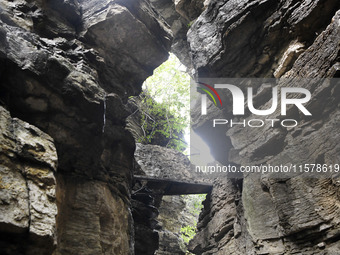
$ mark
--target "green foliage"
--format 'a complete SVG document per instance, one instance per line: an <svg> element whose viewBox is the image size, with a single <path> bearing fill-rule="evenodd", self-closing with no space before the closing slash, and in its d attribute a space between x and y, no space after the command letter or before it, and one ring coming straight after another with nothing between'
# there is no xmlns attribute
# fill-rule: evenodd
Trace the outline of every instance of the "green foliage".
<svg viewBox="0 0 340 255"><path fill-rule="evenodd" d="M151 97L147 91L144 91L142 95L140 96L141 100L141 104L139 107L141 111L141 126L145 136L140 137L137 141L146 144L158 144L166 147L173 148L179 151L183 151L187 145L183 139L183 130L187 127L183 120L179 117L174 116L171 112L168 111L167 106L163 103L158 103L154 100Z"/></svg>
<svg viewBox="0 0 340 255"><path fill-rule="evenodd" d="M181 196L185 201L188 207L190 208L189 211L193 216L197 219L203 207L202 201L203 202L206 198L206 194L199 194L195 195L181 195ZM181 229L181 236L185 243L188 244L191 239L195 236L196 232L196 222L194 225L190 225L184 226Z"/></svg>
<svg viewBox="0 0 340 255"><path fill-rule="evenodd" d="M189 127L190 120L189 109L190 87L190 77L185 73L184 68L176 57L171 54L168 61L165 62L155 70L153 75L147 79L144 85L144 90L141 96L142 100L142 127L145 133L144 137L141 137L139 142L146 143L151 143L153 139L157 139L161 136L168 138L168 143L161 146L173 148L179 151L183 151L186 146L182 136Z"/></svg>
<svg viewBox="0 0 340 255"><path fill-rule="evenodd" d="M199 215L203 207L203 202L206 198L206 194L197 194L195 195L181 195L185 200L190 210L188 211L196 217Z"/></svg>
<svg viewBox="0 0 340 255"><path fill-rule="evenodd" d="M199 214L201 211L203 207L202 201L203 202L205 200L206 196L206 194L199 194L197 195L193 195L191 196L195 199L193 199L193 205L191 213L196 214L194 215L199 215Z"/></svg>
<svg viewBox="0 0 340 255"><path fill-rule="evenodd" d="M195 236L196 232L195 230L196 228L192 226L185 226L181 228L181 236L185 243L188 244L191 239Z"/></svg>
<svg viewBox="0 0 340 255"><path fill-rule="evenodd" d="M196 20L192 20L194 21L189 22L187 25L187 26L189 29Z"/></svg>

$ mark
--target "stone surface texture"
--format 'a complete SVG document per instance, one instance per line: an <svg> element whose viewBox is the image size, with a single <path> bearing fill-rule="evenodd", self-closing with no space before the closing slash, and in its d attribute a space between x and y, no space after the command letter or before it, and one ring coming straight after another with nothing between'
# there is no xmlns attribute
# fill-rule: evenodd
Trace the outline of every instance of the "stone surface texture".
<svg viewBox="0 0 340 255"><path fill-rule="evenodd" d="M142 171L148 176L163 179L167 179L180 181L187 182L200 182L199 175L195 176L194 165L192 165L189 159L184 154L173 149L163 147L155 145L147 145L137 144L137 146L135 154L135 158Z"/></svg>
<svg viewBox="0 0 340 255"><path fill-rule="evenodd" d="M194 204L198 203L197 197L192 197L192 195L187 195L183 196L163 196L159 209L159 213L158 220L163 228L158 231L160 238L159 247L155 254L157 255L186 254L188 253L187 245L182 237L181 229L190 226L194 227L197 223L200 210L199 209L195 210Z"/></svg>
<svg viewBox="0 0 340 255"><path fill-rule="evenodd" d="M136 233L144 232L140 235L144 236L148 233L157 236L158 245L152 244L150 239L145 244L145 239L140 240L136 239L136 243L141 242L137 247L141 246L140 250L140 254L154 254L152 253L142 253L146 247L155 247L155 255L186 254L187 248L181 236L181 228L188 225L193 226L196 224L198 214L189 209L193 207L190 197L176 196L162 196L162 190L144 190L142 191L150 194L140 197L132 196L134 202L133 210L133 214L135 221L135 227ZM136 162L139 166L138 175L144 175L149 177L177 181L189 182L193 183L206 181L195 174L194 167L185 155L175 150L155 145L144 145L138 143L136 148L135 155ZM141 190L144 184L136 184L133 190ZM148 217L141 217L142 213Z"/></svg>
<svg viewBox="0 0 340 255"><path fill-rule="evenodd" d="M198 178L192 175L190 163L179 154L155 147L138 147L139 155L134 156L135 144L133 136L126 128L126 120L130 113L127 104L129 97L140 94L143 81L167 58L171 49L188 68L195 79L202 77L247 77L326 78L339 77L340 5L338 0L209 0L52 0L13 0L0 1L0 253L8 255L29 254L92 254L152 254L169 246L171 254L183 254L176 240L177 223L171 223L170 218L159 224L158 213L175 204L174 213L179 214L184 203L174 197L171 203L158 197L146 196L136 199L135 192L139 185L132 187L134 174L189 180ZM232 179L222 175L214 180L214 188L205 201L198 225L198 232L189 249L195 254L269 254L340 255L340 182L338 174L323 178L309 178L298 176L277 179L270 175L255 175L249 174L240 179ZM218 110L208 119L198 119L199 114L193 112L194 130L209 142L216 159L222 164L284 164L293 162L330 164L339 163L340 148L339 143L339 83L326 81L322 83L307 82L302 85L310 90L313 98L306 106L313 114L313 118L306 118L293 110L288 111L288 116L299 120L300 126L291 129L276 127L262 131L224 127L209 133L210 118L232 118L229 110ZM260 107L268 107L269 98L259 92L255 97ZM228 103L228 95L221 95ZM271 117L279 116L276 111Z"/></svg>
<svg viewBox="0 0 340 255"><path fill-rule="evenodd" d="M128 114L125 105L129 96L140 93L142 82L152 73L153 69L167 59L172 40L172 32L165 22L148 2L143 0L117 1L74 0L38 1L0 1L0 105L7 109L13 118L18 118L32 125L27 132L27 146L22 140L25 134L15 130L11 133L12 123L4 127L2 134L17 134L19 143L8 144L8 151L13 151L12 156L2 156L6 167L2 169L1 178L5 186L16 181L21 183L13 188L13 195L19 202L1 203L2 226L0 235L5 236L16 230L24 238L28 231L47 239L45 252L33 252L42 245L33 242L17 250L6 250L5 254L51 254L54 249L54 254L134 254L134 235L130 196L135 144L132 136L125 128L125 121ZM39 129L53 138L58 155L58 172L55 176L57 185L55 192L54 176L56 156L46 159L42 150L44 146L34 142L36 138L29 130L47 140ZM14 152L20 149L19 145L24 147L22 151L34 164L21 160L17 168L11 167L17 165ZM1 245L6 249L11 245L10 241ZM55 224L56 205L59 209ZM8 193L6 199L12 199ZM6 125L2 118L1 125ZM45 202L47 207L42 209Z"/></svg>
<svg viewBox="0 0 340 255"><path fill-rule="evenodd" d="M312 113L313 117L306 117L293 109L288 110L287 118L297 119L299 124L296 128L273 127L255 128L225 127L211 131L211 118L229 119L233 118L230 110L217 110L211 103L209 110L215 113L203 120L197 112L193 112L195 130L209 143L215 156L222 164L247 165L271 165L307 163L334 164L339 163L339 102L339 80L317 82L317 78L339 78L340 22L339 2L332 1L211 1L207 8L198 18L188 31L188 38L196 77L280 77L288 79L295 78L311 78L299 84L312 93L312 99L305 105ZM204 211L200 216L197 235L190 244L190 250L196 254L340 254L339 229L339 174L331 174L320 176L288 176L284 178L268 174L245 174L242 179L233 179L220 176L214 183L214 189L205 203ZM254 98L259 108L268 109L269 98L259 92ZM266 119L282 118L277 110ZM260 117L247 114L246 120ZM279 84L279 88L288 85L284 80ZM224 100L230 100L227 95L222 94ZM219 137L225 137L221 143L217 141Z"/></svg>
<svg viewBox="0 0 340 255"><path fill-rule="evenodd" d="M150 2L153 6L170 26L173 36L173 40L171 48L171 51L175 53L182 63L187 66L188 70L192 70L191 60L191 56L189 46L187 39L187 33L190 26L194 19L198 17L199 13L203 12L203 7L201 4L201 0L189 1L183 0L185 1L154 0L150 0ZM189 19L188 14L190 17Z"/></svg>
<svg viewBox="0 0 340 255"><path fill-rule="evenodd" d="M0 174L0 231L1 235L0 248L0 254L20 254L27 249L29 252L24 254L51 254L56 243L56 217L57 213L56 198L56 181L54 174L57 168L57 155L53 139L49 136L37 128L27 123L16 118L12 118L7 110L0 106Z"/></svg>

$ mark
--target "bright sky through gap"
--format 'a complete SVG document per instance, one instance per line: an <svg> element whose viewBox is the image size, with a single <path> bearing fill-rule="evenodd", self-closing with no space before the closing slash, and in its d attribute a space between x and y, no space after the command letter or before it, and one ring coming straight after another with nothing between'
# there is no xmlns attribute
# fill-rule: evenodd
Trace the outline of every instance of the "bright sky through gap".
<svg viewBox="0 0 340 255"><path fill-rule="evenodd" d="M190 98L190 94L194 95L198 94L188 90L193 89L190 85L190 77L186 72L186 68L174 54L170 54L170 58L154 71L154 75L148 78L143 85L143 90L147 89L153 98L158 103L167 103L172 113L188 120L188 125L184 129L184 139L188 146L184 153L185 155L189 155L190 160L195 164L202 166L214 161L214 158L211 156L209 147L206 144L193 130L190 130L189 124L191 103L199 98ZM177 106L182 103L183 104L182 108ZM189 146L191 142L193 146Z"/></svg>

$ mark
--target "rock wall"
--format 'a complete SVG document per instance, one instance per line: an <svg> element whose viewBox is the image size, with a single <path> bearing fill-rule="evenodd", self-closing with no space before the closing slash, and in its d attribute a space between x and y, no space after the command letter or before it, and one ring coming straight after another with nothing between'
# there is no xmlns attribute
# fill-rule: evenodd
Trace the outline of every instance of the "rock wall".
<svg viewBox="0 0 340 255"><path fill-rule="evenodd" d="M194 226L197 220L197 214L190 211L191 204L189 200L181 196L163 196L164 190L161 184L158 188L152 190L141 183L136 183L133 189L133 215L135 220L136 246L136 254L155 254L160 255L179 254L185 254L187 250L186 246L183 240L180 236L181 227L188 226ZM155 145L149 145L137 144L135 155L136 162L140 168L134 174L143 175L155 178L188 182L202 182L202 178L195 174L193 170L193 166L185 155L175 150ZM137 197L138 191L146 194Z"/></svg>
<svg viewBox="0 0 340 255"><path fill-rule="evenodd" d="M142 83L160 63L166 59L171 45L172 35L167 25L147 1L95 1L85 0L29 1L15 0L0 2L0 105L7 110L1 110L2 140L8 138L11 142L1 143L1 213L1 235L6 237L1 243L1 254L50 254L56 248L55 254L134 254L133 225L131 213L130 189L133 172L134 139L125 128L125 120L128 115L124 105L129 96L140 93ZM16 235L19 243L25 244L20 246L13 244ZM58 156L58 170L56 164L55 145ZM41 211L42 203L46 203L43 216ZM58 208L58 215L55 223L56 204ZM30 124L24 124L16 117ZM24 159L17 162L19 156ZM35 143L35 138L42 141ZM14 186L15 181L21 184ZM43 239L48 240L41 245Z"/></svg>
<svg viewBox="0 0 340 255"><path fill-rule="evenodd" d="M161 224L162 228L159 232L160 240L159 244L159 248L155 254L158 255L169 255L173 254L184 255L188 253L187 246L185 242L182 237L181 229L190 226L194 227L198 220L198 210L194 212L194 207L193 203L195 198L188 196L180 196L164 196L160 204L158 220Z"/></svg>
<svg viewBox="0 0 340 255"><path fill-rule="evenodd" d="M288 112L288 117L298 119L300 126L290 129L279 127L260 129L232 127L209 132L210 119L198 119L200 114L193 112L196 131L213 147L215 156L222 164L247 165L301 163L311 163L332 164L339 163L339 115L338 108L340 100L338 91L339 83L335 80L317 84L316 78L339 78L340 22L339 1L327 1L212 1L207 8L190 28L187 35L197 78L202 77L257 77L314 78L301 85L312 92L312 100L305 106L313 112L313 118L306 118L293 111ZM339 230L339 176L335 174L316 178L307 178L303 176L280 178L266 174L245 174L242 179L231 179L226 176L215 180L214 189L207 200L198 227L198 233L190 245L192 251L196 254L336 254L340 253ZM230 110L215 110L215 117L226 119L233 118ZM259 94L254 97L262 108L269 100ZM269 118L278 118L280 113L276 112ZM221 143L215 143L220 137L225 137ZM254 116L248 114L245 119L254 119Z"/></svg>
<svg viewBox="0 0 340 255"><path fill-rule="evenodd" d="M57 168L57 155L53 139L45 133L33 126L16 118L12 118L7 110L0 106L0 139L1 143L0 158L0 232L1 239L0 244L0 254L51 254L55 247L56 243L56 222L55 218L57 213L56 198L55 190L56 184L56 180L54 174Z"/></svg>
<svg viewBox="0 0 340 255"><path fill-rule="evenodd" d="M147 250L137 250L135 254L152 254L158 245L158 234L150 238L150 246L143 246L143 235L147 229L151 234L158 228L154 220L158 212L152 207L160 201L143 201L132 208L131 185L136 165L134 159L135 141L125 127L128 112L125 105L129 97L140 92L142 83L167 57L171 48L196 77L339 77L339 38L340 14L338 0L297 1L287 0L198 1L142 0L79 0L33 1L15 0L0 2L0 173L0 236L0 253L6 254L134 254L134 245ZM339 254L339 176L322 179L287 178L283 181L267 176L245 175L241 180L219 177L200 217L197 236L191 243L191 250L198 254ZM292 155L301 162L339 163L338 126L339 86L329 83L316 86L309 82L305 86L313 93L313 99L308 106L313 112L314 119L299 118L304 128L266 130L266 135L235 129L222 129L212 135L207 134L207 121L194 127L203 138L213 143L219 142L213 153L222 164L286 163ZM135 207L146 213L141 219L148 223L134 236L133 217L131 211ZM230 117L230 111L221 111L217 114L224 118ZM267 103L265 99L259 99L260 105ZM279 146L274 150L269 150L274 144Z"/></svg>

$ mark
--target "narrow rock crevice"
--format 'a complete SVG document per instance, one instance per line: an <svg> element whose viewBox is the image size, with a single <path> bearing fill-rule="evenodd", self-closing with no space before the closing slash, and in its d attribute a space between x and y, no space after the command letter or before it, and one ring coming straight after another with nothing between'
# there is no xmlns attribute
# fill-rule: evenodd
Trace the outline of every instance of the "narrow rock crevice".
<svg viewBox="0 0 340 255"><path fill-rule="evenodd" d="M235 166L258 165L318 164L335 166L339 164L339 83L337 79L320 81L315 78L334 78L339 76L340 7L338 0L301 1L245 0L240 1L168 0L87 0L27 1L15 0L0 2L0 253L9 255L26 254L137 254L185 254L185 248L196 254L241 254L339 254L340 190L338 173L334 173L324 178L307 178L301 175L278 179L269 173L234 176L221 174L208 176L194 172L195 168L183 154L160 146L161 139L150 144L135 144L140 125L136 108L128 99L141 93L143 81L173 52L186 66L189 74L196 80L208 77L243 77L310 78L300 85L311 92L313 98L305 105L313 115L307 117L290 107L286 117L297 119L299 126L290 128L280 127L257 129L224 126L211 131L212 118L227 119L233 118L231 109L215 109L209 104L211 115L201 116L198 107L192 111L193 128L209 145L218 164ZM213 189L208 192L197 226L197 232L186 248L181 244L180 228L191 223L186 201L182 196L167 197L172 185L183 192L191 192L201 184ZM261 92L258 84L253 87L259 90L254 99L256 109L268 109L271 93ZM227 104L232 102L229 94L221 93L222 100ZM274 112L269 118L278 119L279 113ZM244 119L257 117L247 112ZM278 86L289 86L283 81Z"/></svg>

